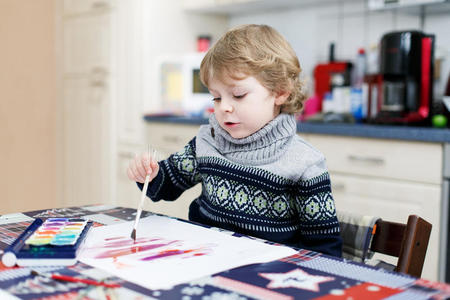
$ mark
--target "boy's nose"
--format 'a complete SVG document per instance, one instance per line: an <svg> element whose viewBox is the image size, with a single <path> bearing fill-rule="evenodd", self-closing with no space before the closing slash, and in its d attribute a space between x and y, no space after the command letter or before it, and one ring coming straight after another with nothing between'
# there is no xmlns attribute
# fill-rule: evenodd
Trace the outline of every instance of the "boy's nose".
<svg viewBox="0 0 450 300"><path fill-rule="evenodd" d="M220 109L225 112L232 112L234 108L233 109L233 105L232 105L229 100L222 98L221 102L220 103Z"/></svg>

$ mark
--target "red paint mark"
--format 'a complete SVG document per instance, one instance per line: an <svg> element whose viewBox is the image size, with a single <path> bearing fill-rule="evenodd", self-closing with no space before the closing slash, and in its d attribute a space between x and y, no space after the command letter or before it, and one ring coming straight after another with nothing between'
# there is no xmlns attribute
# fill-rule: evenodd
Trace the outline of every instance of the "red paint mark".
<svg viewBox="0 0 450 300"><path fill-rule="evenodd" d="M110 238L106 238L103 240L107 241L121 239L125 238L123 237L112 237Z"/></svg>
<svg viewBox="0 0 450 300"><path fill-rule="evenodd" d="M127 237L119 236L121 237L115 237L105 238L101 244L101 242L95 246L89 248L92 255L92 257L100 259L108 258L112 258L117 267L124 267L123 265L119 265L118 259L122 256L137 254L141 254L134 258L137 260L150 261L165 258L176 257L185 258L202 256L211 252L210 245L203 245L200 247L192 249L179 249L175 248L162 250L157 248L163 248L168 246L175 247L180 247L183 241L177 240L167 240L155 237L150 238L150 237L139 238L135 241Z"/></svg>
<svg viewBox="0 0 450 300"><path fill-rule="evenodd" d="M155 244L135 245L121 249L116 249L105 251L95 256L95 258L109 258L113 257L116 258L121 256L133 254L158 248L166 246L174 243L178 241L171 241L171 242Z"/></svg>
<svg viewBox="0 0 450 300"><path fill-rule="evenodd" d="M121 262L120 263L116 257L114 257L113 260L113 262L116 268L121 269L127 268L130 267L130 266Z"/></svg>
<svg viewBox="0 0 450 300"><path fill-rule="evenodd" d="M132 245L148 243L158 241L162 239L157 238L140 238L136 239L136 241L133 240L128 237L119 237L121 238L111 242L107 242L103 247L111 248L122 247Z"/></svg>
<svg viewBox="0 0 450 300"><path fill-rule="evenodd" d="M160 251L158 254L142 258L141 260L145 261L154 260L167 257L178 256L186 254L188 254L185 258L193 256L201 256L207 254L206 252L200 252L203 250L199 249L189 249L185 250L175 249L167 249L169 250Z"/></svg>

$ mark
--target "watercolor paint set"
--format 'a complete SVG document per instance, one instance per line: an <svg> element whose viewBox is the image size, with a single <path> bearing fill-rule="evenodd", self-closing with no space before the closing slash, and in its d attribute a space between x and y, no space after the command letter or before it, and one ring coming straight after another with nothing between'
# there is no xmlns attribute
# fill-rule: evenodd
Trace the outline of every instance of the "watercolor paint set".
<svg viewBox="0 0 450 300"><path fill-rule="evenodd" d="M28 245L39 246L50 245L59 246L74 245L80 236L87 223L87 221L83 219L55 218L48 218L24 243Z"/></svg>
<svg viewBox="0 0 450 300"><path fill-rule="evenodd" d="M76 256L93 222L77 218L49 218L45 220L40 219L36 219L16 240L12 245L5 250L2 261L5 266L12 266L16 265L21 266L56 265L74 265L77 261Z"/></svg>

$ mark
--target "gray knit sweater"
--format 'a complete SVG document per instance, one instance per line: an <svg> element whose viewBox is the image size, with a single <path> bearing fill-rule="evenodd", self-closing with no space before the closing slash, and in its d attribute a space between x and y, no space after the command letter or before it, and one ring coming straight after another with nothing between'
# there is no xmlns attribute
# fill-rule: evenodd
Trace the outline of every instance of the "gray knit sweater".
<svg viewBox="0 0 450 300"><path fill-rule="evenodd" d="M191 203L189 214L190 220L297 247L304 248L341 257L341 240L339 236L339 226L324 156L296 134L296 122L293 115L281 114L260 130L246 138L235 139L222 129L212 114L208 125L201 126L197 136L188 143L183 150L160 162L160 171L148 190L148 195L153 201L164 200L175 200L185 190L200 182L202 186L202 194Z"/></svg>

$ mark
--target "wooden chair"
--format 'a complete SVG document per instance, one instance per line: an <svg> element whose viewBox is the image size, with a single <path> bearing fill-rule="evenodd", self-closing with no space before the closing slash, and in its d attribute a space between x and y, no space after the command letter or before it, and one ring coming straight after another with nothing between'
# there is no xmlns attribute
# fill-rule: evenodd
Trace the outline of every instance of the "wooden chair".
<svg viewBox="0 0 450 300"><path fill-rule="evenodd" d="M400 272L408 274L417 277L421 276L431 231L432 225L423 219L416 215L410 215L406 224L385 221L381 219L376 222L374 229L375 232L372 238L372 242L370 246L371 251L398 257L398 261L394 270Z"/></svg>

